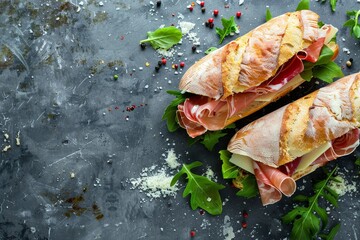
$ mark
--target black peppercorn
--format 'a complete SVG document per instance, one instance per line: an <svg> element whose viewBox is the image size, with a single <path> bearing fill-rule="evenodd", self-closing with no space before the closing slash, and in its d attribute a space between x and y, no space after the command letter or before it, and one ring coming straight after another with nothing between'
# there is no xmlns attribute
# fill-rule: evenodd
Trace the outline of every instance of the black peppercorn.
<svg viewBox="0 0 360 240"><path fill-rule="evenodd" d="M205 7L202 7L201 9L202 13L205 13L205 9L206 11Z"/></svg>
<svg viewBox="0 0 360 240"><path fill-rule="evenodd" d="M195 52L196 50L196 46L194 44L192 47L192 52Z"/></svg>
<svg viewBox="0 0 360 240"><path fill-rule="evenodd" d="M158 61L158 65L159 67L162 66L162 61Z"/></svg>
<svg viewBox="0 0 360 240"><path fill-rule="evenodd" d="M160 67L159 66L155 66L155 70L157 73L160 69Z"/></svg>
<svg viewBox="0 0 360 240"><path fill-rule="evenodd" d="M156 2L157 7L160 7L161 5L161 1L159 0Z"/></svg>
<svg viewBox="0 0 360 240"><path fill-rule="evenodd" d="M141 43L140 45L141 49L145 50L144 49L146 48L146 44L145 43Z"/></svg>

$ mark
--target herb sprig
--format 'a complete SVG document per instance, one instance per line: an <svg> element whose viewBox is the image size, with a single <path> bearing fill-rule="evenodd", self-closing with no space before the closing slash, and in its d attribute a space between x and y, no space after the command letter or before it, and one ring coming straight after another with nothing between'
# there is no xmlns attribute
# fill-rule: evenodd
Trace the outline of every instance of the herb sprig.
<svg viewBox="0 0 360 240"><path fill-rule="evenodd" d="M183 193L184 198L190 194L190 205L193 210L199 207L203 209L212 215L218 215L222 213L222 202L219 190L220 190L226 187L222 185L212 181L206 177L192 173L191 170L202 165L202 163L198 161L188 164L183 164L181 169L173 178L170 185L172 186L179 180L182 175L186 174L187 176L188 182L185 189Z"/></svg>
<svg viewBox="0 0 360 240"><path fill-rule="evenodd" d="M270 20L271 18L272 20L272 15L270 10L268 6L266 9L266 13L265 16L266 22Z"/></svg>
<svg viewBox="0 0 360 240"><path fill-rule="evenodd" d="M359 20L360 12L360 10L356 11L347 11L347 14L350 19L344 23L343 27L348 27L350 28L350 32L351 36L352 36L357 39L360 39L360 24L358 20Z"/></svg>
<svg viewBox="0 0 360 240"><path fill-rule="evenodd" d="M158 49L159 48L164 49L166 50L170 48L174 45L180 42L180 41L182 37L182 32L177 28L173 26L168 27L160 28L152 32L150 30L147 34L148 38L140 41L140 43L150 42L150 43L154 49Z"/></svg>
<svg viewBox="0 0 360 240"><path fill-rule="evenodd" d="M310 1L308 0L301 0L298 5L296 9L296 11L305 10L309 10L310 8Z"/></svg>
<svg viewBox="0 0 360 240"><path fill-rule="evenodd" d="M324 45L321 51L318 61L314 63L309 62L305 62L304 65L304 70L301 74L301 77L308 81L309 81L314 77L319 79L325 82L329 83L333 82L333 78L340 77L344 76L342 72L341 67L339 66L331 60L334 54L334 53L330 48L325 45Z"/></svg>
<svg viewBox="0 0 360 240"><path fill-rule="evenodd" d="M221 19L221 20L223 27L223 29L216 27L216 32L219 36L220 37L219 44L221 44L226 36L236 33L240 32L239 31L238 27L234 20L234 16L233 16L228 19L224 18Z"/></svg>
<svg viewBox="0 0 360 240"><path fill-rule="evenodd" d="M290 239L312 239L316 236L321 234L320 232L324 230L328 223L328 216L325 209L319 206L318 201L320 197L324 197L329 203L336 207L338 206L338 194L328 186L329 180L335 181L339 181L333 176L338 167L336 167L329 173L327 173L327 178L316 183L313 188L315 194L310 197L304 195L300 195L296 196L293 200L300 202L307 202L306 206L297 206L292 210L282 217L282 221L288 224L293 223ZM337 231L339 230L339 226L335 226L328 235L324 234L322 235L328 237L335 236Z"/></svg>

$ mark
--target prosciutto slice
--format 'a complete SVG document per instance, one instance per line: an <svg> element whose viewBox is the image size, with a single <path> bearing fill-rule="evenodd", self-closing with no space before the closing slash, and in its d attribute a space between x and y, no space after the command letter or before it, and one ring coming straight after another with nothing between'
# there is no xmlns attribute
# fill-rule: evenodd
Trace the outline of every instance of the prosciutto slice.
<svg viewBox="0 0 360 240"><path fill-rule="evenodd" d="M295 192L296 188L296 184L294 179L288 176L277 169L264 164L259 162L253 161L254 171L258 186L261 198L262 203L265 207L265 205L272 204L280 200L283 194L287 196L291 196Z"/></svg>
<svg viewBox="0 0 360 240"><path fill-rule="evenodd" d="M324 37L321 37L306 49L300 52L283 65L273 77L267 81L256 87L248 89L247 91L229 96L225 99L216 100L208 97L198 95L194 95L186 99L183 104L178 105L177 118L181 127L186 129L187 132L190 137L194 138L203 134L208 130L214 131L223 129L226 125L227 120L240 112L254 102L258 96L269 93L278 91L286 84L297 75L303 71L304 67L302 61L316 62L319 56L321 49L324 44Z"/></svg>
<svg viewBox="0 0 360 240"><path fill-rule="evenodd" d="M359 129L355 128L342 136L332 141L332 146L318 158L311 164L313 165L317 165L317 164L321 166L325 164L329 161L331 161L342 156L348 155L354 151L357 147L359 144Z"/></svg>

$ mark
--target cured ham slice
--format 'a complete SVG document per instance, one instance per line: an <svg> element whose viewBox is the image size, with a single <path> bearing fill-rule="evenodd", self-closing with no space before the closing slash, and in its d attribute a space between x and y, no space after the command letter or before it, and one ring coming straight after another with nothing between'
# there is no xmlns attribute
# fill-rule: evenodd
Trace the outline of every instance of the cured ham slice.
<svg viewBox="0 0 360 240"><path fill-rule="evenodd" d="M271 167L259 162L254 161L253 163L254 167L254 171L258 186L261 198L262 204L265 205L272 204L280 200L283 194L287 196L291 196L295 192L296 188L295 180L283 173L278 169Z"/></svg>
<svg viewBox="0 0 360 240"><path fill-rule="evenodd" d="M342 156L348 155L354 151L357 147L359 144L359 130L360 129L356 128L342 136L332 141L332 146L322 155L314 161L312 165L323 165L327 163L329 161L331 161Z"/></svg>

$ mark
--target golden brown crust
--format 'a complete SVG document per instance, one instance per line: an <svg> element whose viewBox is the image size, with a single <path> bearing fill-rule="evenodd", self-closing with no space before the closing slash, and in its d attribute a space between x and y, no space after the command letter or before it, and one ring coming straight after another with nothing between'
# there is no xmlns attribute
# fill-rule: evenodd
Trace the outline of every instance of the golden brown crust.
<svg viewBox="0 0 360 240"><path fill-rule="evenodd" d="M206 56L192 66L184 75L179 85L180 90L217 99L221 98L225 98L232 94L242 92L250 88L257 86L268 79L275 74L279 67L287 61L299 51L307 47L318 38L318 29L317 23L319 16L314 12L307 10L302 11L287 13L272 19L248 33Z"/></svg>
<svg viewBox="0 0 360 240"><path fill-rule="evenodd" d="M343 78L304 97L299 99L294 102L283 107L280 115L278 110L263 117L253 122L249 125L239 130L231 140L228 146L229 151L235 153L251 157L255 160L271 166L280 166L297 158L317 148L321 145L343 135L351 130L360 126L360 72ZM263 139L254 140L254 138L260 136L258 128L264 125L264 119L272 122L271 131L274 135L264 134ZM261 142L271 142L270 139L278 143L278 145L262 144L261 152L259 154ZM263 152L268 153L265 157ZM252 143L247 139L252 139Z"/></svg>

